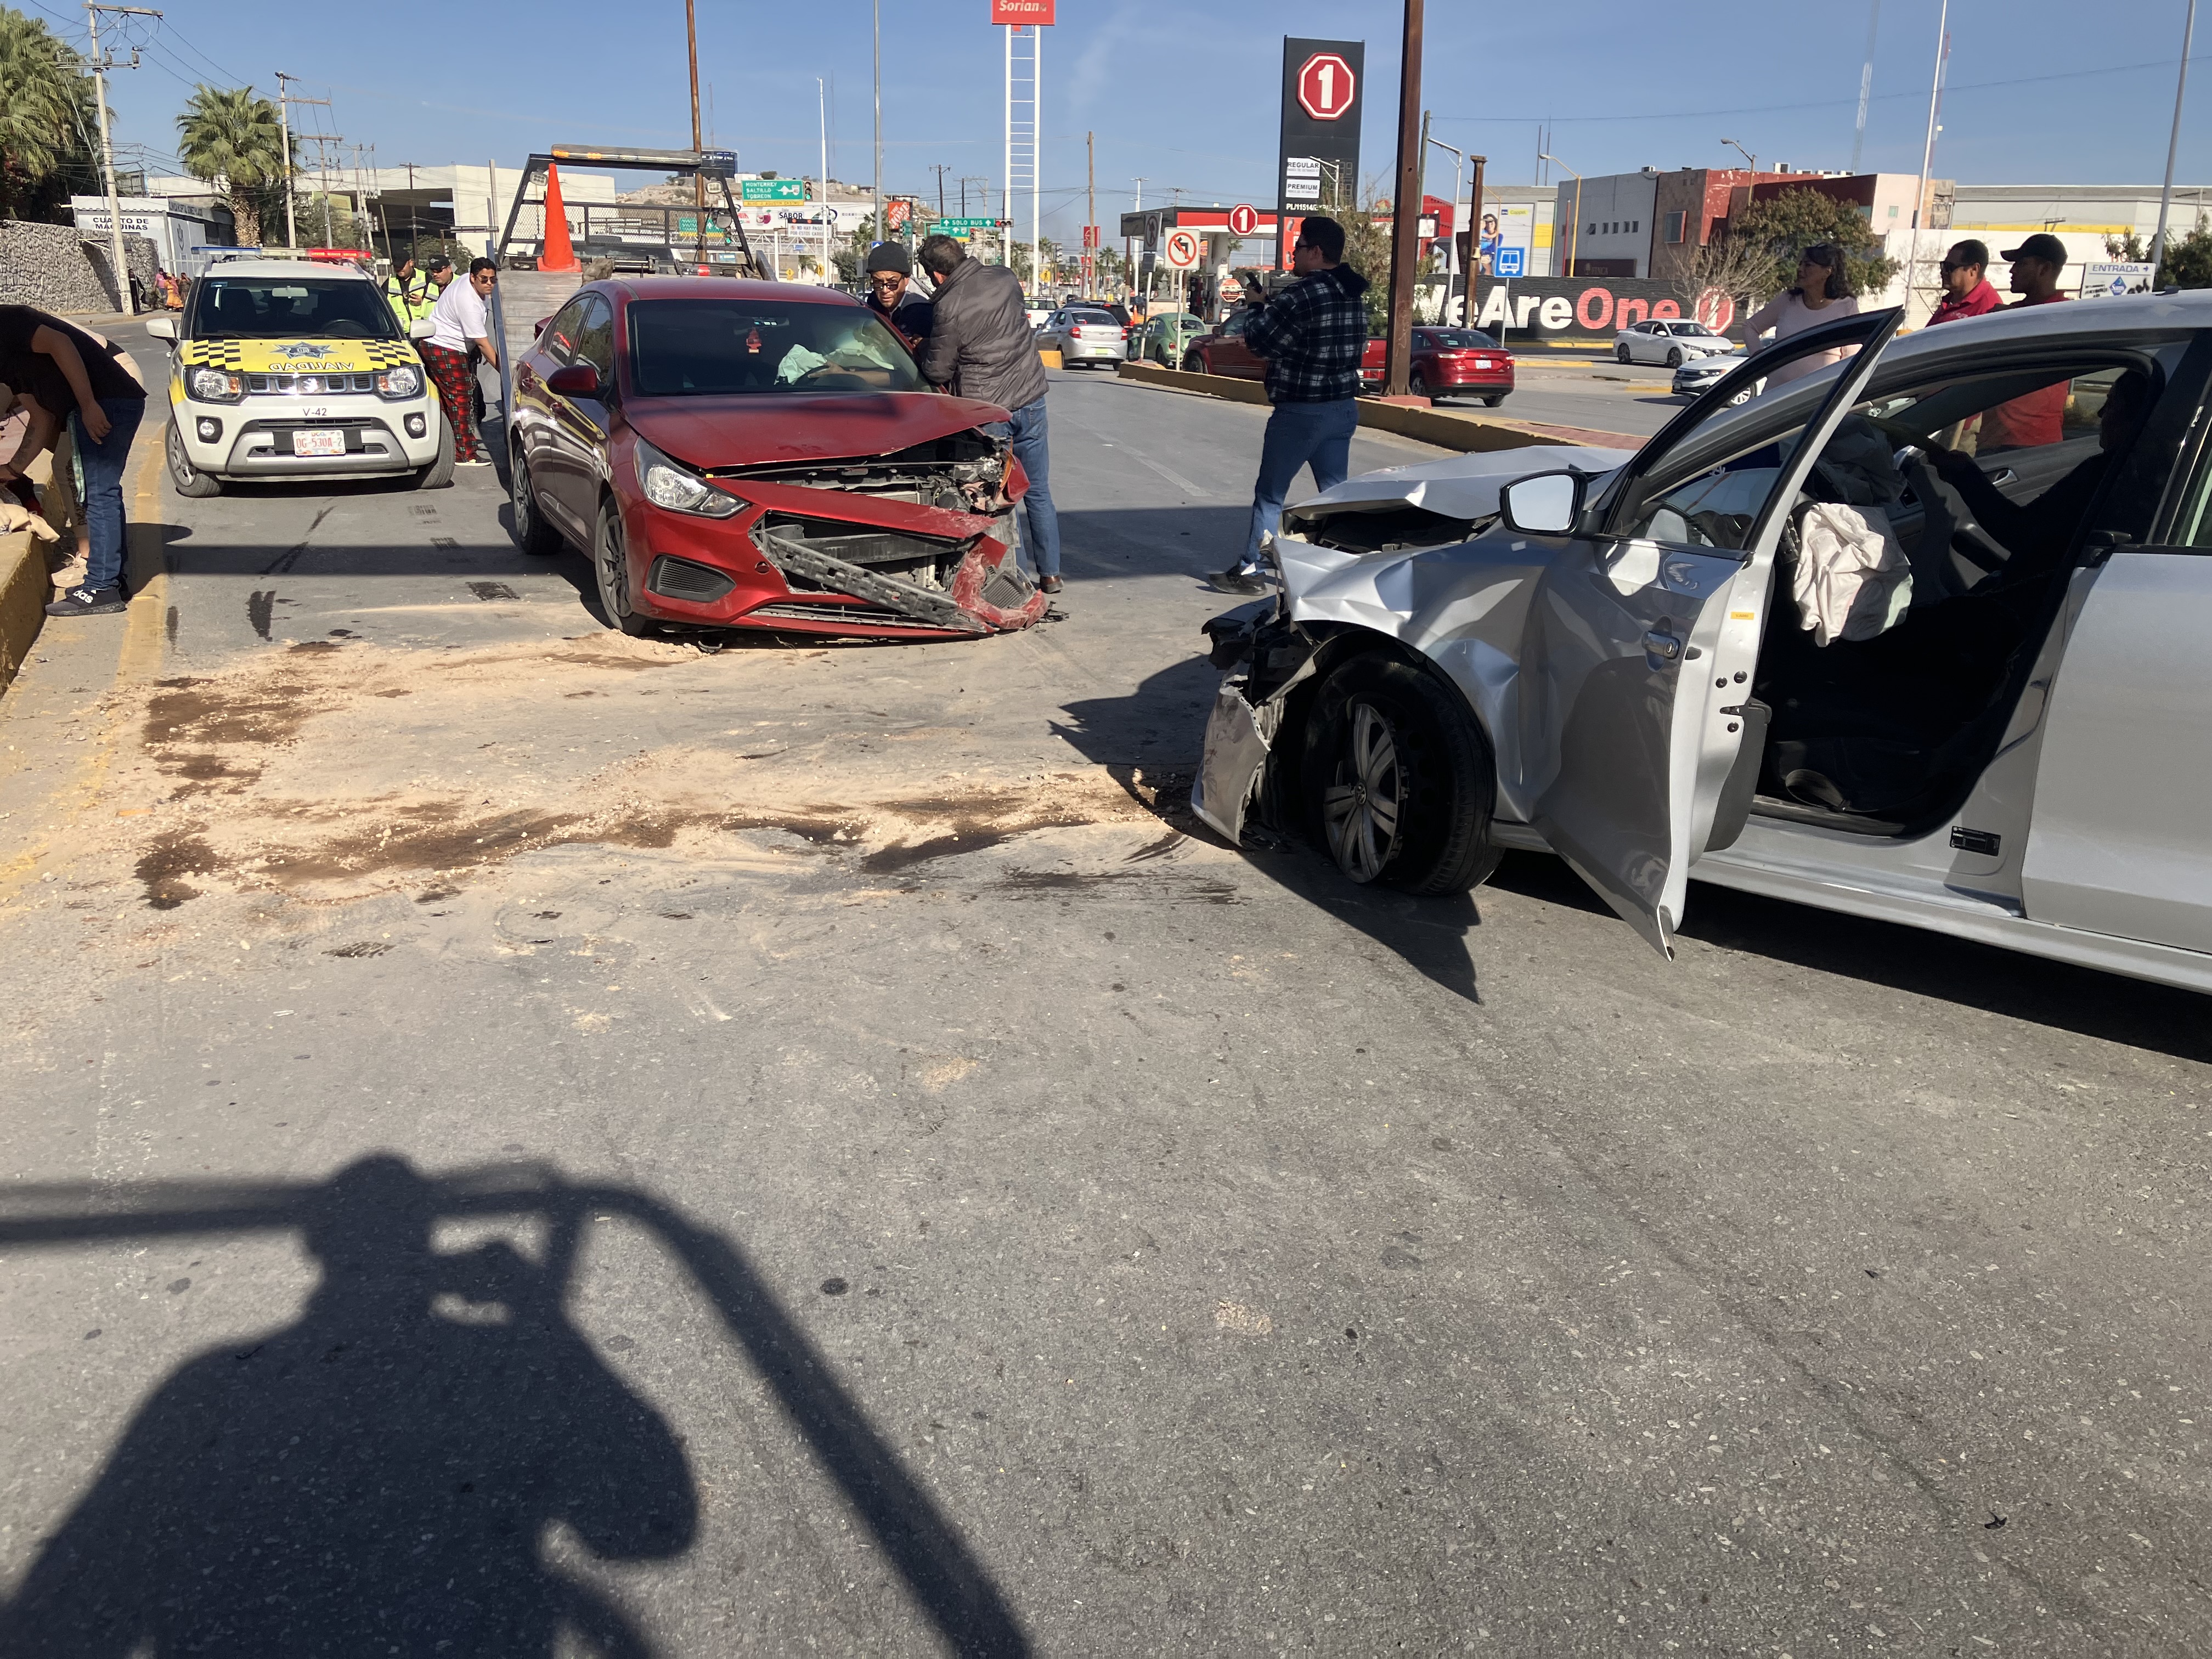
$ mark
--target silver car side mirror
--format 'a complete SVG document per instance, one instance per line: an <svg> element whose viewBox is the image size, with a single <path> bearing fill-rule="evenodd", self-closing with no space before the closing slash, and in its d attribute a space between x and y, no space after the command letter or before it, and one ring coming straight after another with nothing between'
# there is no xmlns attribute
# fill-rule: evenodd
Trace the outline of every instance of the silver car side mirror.
<svg viewBox="0 0 2212 1659"><path fill-rule="evenodd" d="M1565 534L1571 530L1583 502L1583 477L1577 473L1565 471L1526 477L1504 486L1500 495L1500 513L1508 527L1519 532L1547 536Z"/></svg>

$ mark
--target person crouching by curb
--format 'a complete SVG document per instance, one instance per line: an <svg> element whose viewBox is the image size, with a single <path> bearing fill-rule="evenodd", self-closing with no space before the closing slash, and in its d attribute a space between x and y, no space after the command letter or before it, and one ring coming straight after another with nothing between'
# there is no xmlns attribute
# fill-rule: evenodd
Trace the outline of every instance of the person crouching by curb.
<svg viewBox="0 0 2212 1659"><path fill-rule="evenodd" d="M1356 398L1369 332L1364 295L1370 284L1359 272L1340 264L1346 240L1342 226L1328 217L1305 218L1293 249L1292 269L1301 279L1261 305L1245 331L1246 346L1266 362L1265 385L1273 409L1265 430L1246 547L1240 562L1211 579L1212 586L1226 593L1258 594L1270 591L1261 566L1263 543L1276 535L1285 500L1301 467L1310 467L1318 490L1324 492L1343 483L1348 473L1350 442L1358 425Z"/></svg>
<svg viewBox="0 0 2212 1659"><path fill-rule="evenodd" d="M496 282L497 266L489 258L472 260L466 283L456 282L445 288L431 313L435 331L419 347L438 390L453 439L458 465L481 465L489 464L473 420L476 387L470 355L472 345L495 370L501 362L490 336L488 302Z"/></svg>
<svg viewBox="0 0 2212 1659"><path fill-rule="evenodd" d="M957 240L939 233L921 242L920 259L935 283L931 335L920 360L923 378L939 392L997 405L1012 412L1009 422L987 423L984 431L1007 439L1028 479L1028 490L1021 503L1024 540L1044 592L1060 593L1059 530L1048 485L1048 381L1030 331L1020 283L1010 268L971 261Z"/></svg>
<svg viewBox="0 0 2212 1659"><path fill-rule="evenodd" d="M905 247L896 242L884 242L869 252L865 266L870 290L866 302L900 337L918 359L922 354L932 331L933 304L911 285L912 265Z"/></svg>
<svg viewBox="0 0 2212 1659"><path fill-rule="evenodd" d="M126 611L127 524L123 483L133 438L146 412L147 393L133 362L113 343L59 318L28 307L0 305L0 378L34 404L33 417L47 420L38 447L51 447L51 435L63 419L69 421L84 481L82 507L89 529L88 568L83 580L45 607L52 617L112 615Z"/></svg>

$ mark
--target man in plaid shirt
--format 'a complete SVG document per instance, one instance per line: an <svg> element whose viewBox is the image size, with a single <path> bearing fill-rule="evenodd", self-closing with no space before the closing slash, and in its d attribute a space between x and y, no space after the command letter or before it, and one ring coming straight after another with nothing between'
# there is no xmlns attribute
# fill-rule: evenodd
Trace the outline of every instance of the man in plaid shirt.
<svg viewBox="0 0 2212 1659"><path fill-rule="evenodd" d="M1355 401L1369 330L1363 296L1370 283L1358 272L1340 264L1346 235L1340 224L1326 217L1304 218L1293 252L1292 268L1302 278L1265 305L1245 331L1246 347L1267 362L1265 382L1273 408L1266 428L1246 548L1240 563L1211 579L1217 590L1253 595L1268 591L1261 574L1261 542L1276 532L1285 497L1300 468L1310 465L1319 491L1333 489L1347 477L1350 441L1358 423Z"/></svg>

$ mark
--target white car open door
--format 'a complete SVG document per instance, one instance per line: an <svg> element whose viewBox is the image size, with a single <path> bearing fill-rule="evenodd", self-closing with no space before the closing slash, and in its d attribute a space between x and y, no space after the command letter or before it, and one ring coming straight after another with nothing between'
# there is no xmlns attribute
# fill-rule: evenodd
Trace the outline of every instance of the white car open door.
<svg viewBox="0 0 2212 1659"><path fill-rule="evenodd" d="M1711 838L1717 807L1748 744L1763 741L1765 724L1747 711L1775 550L1804 479L1835 426L1856 400L1902 315L1895 309L1844 317L1750 356L1663 428L1593 503L1579 501L1533 598L1519 669L1523 764L1534 803L1534 827L1622 917L1670 957L1692 861ZM1774 385L1777 371L1804 358L1852 346L1857 355L1801 387ZM1754 748L1729 794L1747 808L1759 755ZM1512 499L1540 477L1510 487L1506 515L1512 528L1540 532L1513 510ZM1753 403L1731 410L1736 397L1763 378L1770 390Z"/></svg>

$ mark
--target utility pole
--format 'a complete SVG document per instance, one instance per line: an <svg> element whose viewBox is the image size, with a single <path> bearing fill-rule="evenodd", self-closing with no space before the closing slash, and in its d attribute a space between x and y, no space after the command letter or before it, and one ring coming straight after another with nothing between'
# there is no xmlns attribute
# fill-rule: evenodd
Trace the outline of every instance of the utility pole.
<svg viewBox="0 0 2212 1659"><path fill-rule="evenodd" d="M1103 243L1097 221L1095 173L1095 132L1086 131L1087 207L1083 262L1084 283L1086 298L1096 291L1096 269L1098 249Z"/></svg>
<svg viewBox="0 0 2212 1659"><path fill-rule="evenodd" d="M703 149L696 34L696 0L686 0L686 21L692 137L695 164ZM703 174L695 169L693 177L695 204L695 264L705 264L706 206L706 186ZM495 174L494 171L492 197L496 195Z"/></svg>
<svg viewBox="0 0 2212 1659"><path fill-rule="evenodd" d="M948 169L948 164L932 164L931 169L937 176L937 189L939 218L945 216L945 204L944 178Z"/></svg>
<svg viewBox="0 0 2212 1659"><path fill-rule="evenodd" d="M2185 31L2177 85L2174 115L2156 229L2149 257L2154 268L2152 284L2156 285L2158 264L2161 262L2166 237L2168 216L2180 130L2188 61L2192 41L2196 0L2188 0Z"/></svg>
<svg viewBox="0 0 2212 1659"><path fill-rule="evenodd" d="M1404 0L1398 143L1396 158L1385 395L1392 397L1407 396L1412 357L1412 305L1418 244L1422 158L1420 110L1424 13L1424 0Z"/></svg>
<svg viewBox="0 0 2212 1659"><path fill-rule="evenodd" d="M829 191L826 103L826 85L823 77L817 77L817 98L820 139L820 177L819 181L820 198L826 207L830 200ZM828 234L827 222L825 218L825 240Z"/></svg>
<svg viewBox="0 0 2212 1659"><path fill-rule="evenodd" d="M293 105L330 106L331 100L305 98L289 94L285 83L300 78L280 71L276 73L280 89L279 102L284 155L287 246L296 247L297 240L293 184L293 163L292 143L289 124L289 109Z"/></svg>
<svg viewBox="0 0 2212 1659"><path fill-rule="evenodd" d="M871 232L871 241L884 240L883 156L881 86L880 20L880 0L872 0L874 76L873 104L874 119L873 149L873 205L874 219Z"/></svg>
<svg viewBox="0 0 2212 1659"><path fill-rule="evenodd" d="M97 4L87 0L92 59L94 70L100 143L106 185L111 264L117 286L118 308L125 316L135 314L120 216L119 196L110 129L106 75L112 64L102 54L98 37L99 16L104 11L123 15L135 15L161 18L161 12L140 8ZM138 66L138 54L134 47L128 67Z"/></svg>
<svg viewBox="0 0 2212 1659"><path fill-rule="evenodd" d="M1481 271L1480 241L1486 156L1476 154L1468 159L1473 163L1468 227L1468 248L1463 276L1463 292L1465 298L1464 324L1474 327L1477 313L1475 283Z"/></svg>

